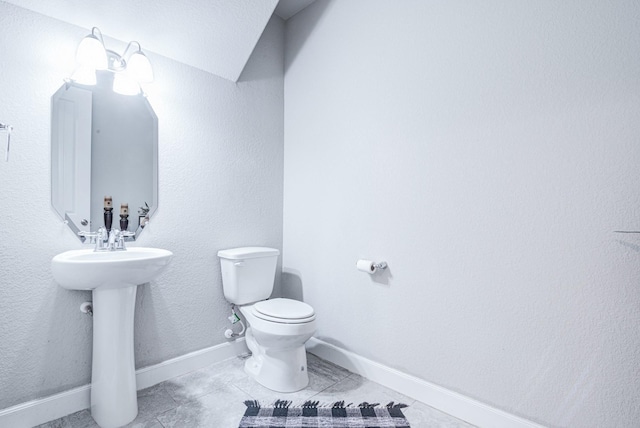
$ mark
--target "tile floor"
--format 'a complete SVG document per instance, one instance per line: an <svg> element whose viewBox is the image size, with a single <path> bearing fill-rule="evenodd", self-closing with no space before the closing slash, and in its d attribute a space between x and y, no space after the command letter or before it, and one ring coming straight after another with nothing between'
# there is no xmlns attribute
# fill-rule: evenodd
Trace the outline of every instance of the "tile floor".
<svg viewBox="0 0 640 428"><path fill-rule="evenodd" d="M308 353L309 386L304 390L287 394L268 390L247 376L243 371L244 357L233 358L169 380L138 392L139 413L136 419L126 427L135 428L199 428L237 428L246 408L243 401L251 399L258 400L263 404L271 404L277 399L291 400L295 404L301 404L309 398L327 404L340 400L357 404L364 401L385 404L391 401L404 403L408 405L403 411L413 428L471 428L471 425L433 408ZM98 427L91 417L89 410L83 410L39 426L36 428L89 428Z"/></svg>

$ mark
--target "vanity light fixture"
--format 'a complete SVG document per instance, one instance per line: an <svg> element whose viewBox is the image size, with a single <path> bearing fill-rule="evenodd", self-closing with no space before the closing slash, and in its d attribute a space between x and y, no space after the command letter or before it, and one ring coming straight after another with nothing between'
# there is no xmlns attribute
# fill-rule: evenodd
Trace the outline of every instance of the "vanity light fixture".
<svg viewBox="0 0 640 428"><path fill-rule="evenodd" d="M149 83L153 81L153 72L150 62L147 57L142 51L140 43L136 41L129 42L123 54L120 55L114 51L105 48L103 37L101 32L97 27L93 27L91 33L82 39L76 53L76 61L79 66L70 79L83 85L96 85L96 70L107 70L114 73L113 90L124 95L137 95L141 92L140 83Z"/></svg>
<svg viewBox="0 0 640 428"><path fill-rule="evenodd" d="M76 61L81 67L92 68L95 70L102 70L107 69L107 56L101 31L96 27L92 27L92 33L83 38L78 47L76 53Z"/></svg>

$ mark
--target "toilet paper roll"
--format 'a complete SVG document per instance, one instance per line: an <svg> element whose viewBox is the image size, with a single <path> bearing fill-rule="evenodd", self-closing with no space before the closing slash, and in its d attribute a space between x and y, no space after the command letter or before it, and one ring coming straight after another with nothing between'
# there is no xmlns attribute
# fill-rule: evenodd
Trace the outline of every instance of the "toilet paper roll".
<svg viewBox="0 0 640 428"><path fill-rule="evenodd" d="M371 274L375 273L377 269L376 268L373 261L361 259L362 260L358 260L356 265L358 270Z"/></svg>

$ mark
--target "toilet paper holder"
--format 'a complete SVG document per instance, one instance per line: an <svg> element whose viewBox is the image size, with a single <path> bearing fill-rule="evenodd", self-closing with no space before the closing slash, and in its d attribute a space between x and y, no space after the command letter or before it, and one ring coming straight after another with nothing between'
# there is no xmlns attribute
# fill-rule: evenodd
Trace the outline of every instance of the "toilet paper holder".
<svg viewBox="0 0 640 428"><path fill-rule="evenodd" d="M359 259L356 263L356 268L360 271L370 274L375 274L377 271L387 269L387 263L383 261L381 262L376 262L369 260L363 259Z"/></svg>
<svg viewBox="0 0 640 428"><path fill-rule="evenodd" d="M387 263L383 261L381 262L374 263L374 267L377 269L386 269L387 267Z"/></svg>

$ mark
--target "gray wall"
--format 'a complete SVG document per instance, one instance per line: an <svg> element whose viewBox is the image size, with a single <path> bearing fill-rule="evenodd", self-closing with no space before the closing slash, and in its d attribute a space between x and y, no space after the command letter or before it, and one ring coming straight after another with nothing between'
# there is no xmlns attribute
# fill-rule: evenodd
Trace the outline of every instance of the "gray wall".
<svg viewBox="0 0 640 428"><path fill-rule="evenodd" d="M159 119L159 209L137 245L165 248L174 252L173 264L155 282L139 287L135 324L136 364L138 368L224 342L223 332L227 325L228 308L222 293L217 250L236 246L263 245L282 248L283 121L283 22L277 17L267 27L238 84L233 83L149 52L157 81L145 88ZM0 34L2 57L0 64L0 120L15 126L11 162L0 162L0 367L0 409L90 382L91 319L79 312L80 302L91 299L90 293L64 290L54 283L50 270L50 259L58 253L81 246L50 206L50 97L73 70L76 45L88 31L0 1ZM107 46L122 52L126 44L107 39Z"/></svg>
<svg viewBox="0 0 640 428"><path fill-rule="evenodd" d="M640 237L611 233L618 229L640 229L640 26L640 3L629 1L409 1L373 0L368 2L319 0L287 22L285 64L285 145L284 268L287 294L302 296L318 311L318 337L369 358L505 410L553 427L633 427L640 421L638 367L640 344ZM388 261L390 269L376 281L354 268L358 258Z"/></svg>

